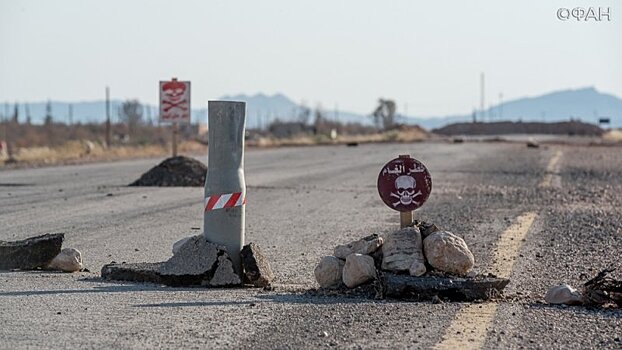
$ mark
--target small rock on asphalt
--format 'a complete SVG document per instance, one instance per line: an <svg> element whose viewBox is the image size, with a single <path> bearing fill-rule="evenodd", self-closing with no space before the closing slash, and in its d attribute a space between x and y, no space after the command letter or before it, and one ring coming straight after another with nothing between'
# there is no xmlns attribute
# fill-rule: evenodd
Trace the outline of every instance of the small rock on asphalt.
<svg viewBox="0 0 622 350"><path fill-rule="evenodd" d="M377 276L377 272L375 267L373 258L368 255L356 254L356 253L348 256L344 265L342 278L345 285L350 288L353 288L376 278Z"/></svg>
<svg viewBox="0 0 622 350"><path fill-rule="evenodd" d="M583 303L583 298L581 294L576 290L567 284L563 284L550 288L545 295L545 301L550 304L558 304L575 305L579 305Z"/></svg>
<svg viewBox="0 0 622 350"><path fill-rule="evenodd" d="M540 147L539 143L534 140L528 140L526 144L528 148L538 148Z"/></svg>
<svg viewBox="0 0 622 350"><path fill-rule="evenodd" d="M342 274L345 263L344 261L333 256L324 256L315 268L314 273L317 283L323 288L335 288L339 287L342 283Z"/></svg>
<svg viewBox="0 0 622 350"><path fill-rule="evenodd" d="M81 253L77 249L71 248L64 248L46 267L47 269L56 270L66 272L73 272L80 271L83 265L82 262L82 257Z"/></svg>
<svg viewBox="0 0 622 350"><path fill-rule="evenodd" d="M436 269L442 271L459 275L466 275L470 269L474 266L474 257L464 240L450 232L446 231L440 231L432 234L423 240L425 256L429 264Z"/></svg>
<svg viewBox="0 0 622 350"><path fill-rule="evenodd" d="M258 245L254 243L250 243L244 246L241 252L241 258L245 276L249 282L258 287L264 287L270 284L275 277L273 272L267 259Z"/></svg>

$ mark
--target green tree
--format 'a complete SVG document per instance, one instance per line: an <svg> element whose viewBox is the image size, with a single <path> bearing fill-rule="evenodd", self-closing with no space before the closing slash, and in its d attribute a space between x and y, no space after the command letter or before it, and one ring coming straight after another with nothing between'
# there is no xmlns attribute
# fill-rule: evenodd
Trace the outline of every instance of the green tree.
<svg viewBox="0 0 622 350"><path fill-rule="evenodd" d="M378 106L372 114L372 116L377 127L385 129L389 129L394 126L395 122L396 103L392 100L380 98L378 102Z"/></svg>
<svg viewBox="0 0 622 350"><path fill-rule="evenodd" d="M122 104L120 111L120 121L126 124L128 128L128 134L133 135L135 131L137 126L143 121L143 108L138 100L128 100Z"/></svg>

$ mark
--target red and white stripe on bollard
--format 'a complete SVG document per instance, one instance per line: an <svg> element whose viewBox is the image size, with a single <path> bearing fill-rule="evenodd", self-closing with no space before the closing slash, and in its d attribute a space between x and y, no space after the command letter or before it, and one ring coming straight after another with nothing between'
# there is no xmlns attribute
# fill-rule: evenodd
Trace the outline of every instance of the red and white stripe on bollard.
<svg viewBox="0 0 622 350"><path fill-rule="evenodd" d="M212 195L205 198L205 212L218 209L235 207L245 205L246 203L246 197L240 192L236 192L238 193L233 193L216 195Z"/></svg>

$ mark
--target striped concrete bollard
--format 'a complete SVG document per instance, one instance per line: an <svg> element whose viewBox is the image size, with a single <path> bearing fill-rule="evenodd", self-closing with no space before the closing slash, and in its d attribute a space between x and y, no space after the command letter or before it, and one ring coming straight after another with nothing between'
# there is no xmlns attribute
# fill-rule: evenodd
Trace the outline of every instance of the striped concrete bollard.
<svg viewBox="0 0 622 350"><path fill-rule="evenodd" d="M238 275L242 273L240 252L244 244L246 191L244 170L245 102L208 101L208 166L205 187L204 235L208 241L225 246L233 262L234 267Z"/></svg>

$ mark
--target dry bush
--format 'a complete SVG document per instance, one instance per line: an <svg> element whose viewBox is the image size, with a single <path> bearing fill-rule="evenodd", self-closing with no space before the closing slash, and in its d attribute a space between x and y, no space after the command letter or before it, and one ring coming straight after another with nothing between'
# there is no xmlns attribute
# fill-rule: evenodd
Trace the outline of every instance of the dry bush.
<svg viewBox="0 0 622 350"><path fill-rule="evenodd" d="M615 129L605 132L602 137L604 140L616 142L622 142L622 130L618 129Z"/></svg>

